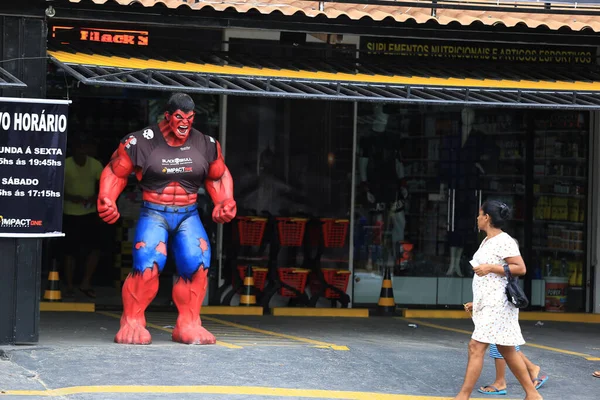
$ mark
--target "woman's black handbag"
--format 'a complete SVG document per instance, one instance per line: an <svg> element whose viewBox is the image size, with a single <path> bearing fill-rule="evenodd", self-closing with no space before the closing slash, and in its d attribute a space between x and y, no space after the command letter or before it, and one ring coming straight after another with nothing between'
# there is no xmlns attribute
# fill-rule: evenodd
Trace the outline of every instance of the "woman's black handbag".
<svg viewBox="0 0 600 400"><path fill-rule="evenodd" d="M523 291L519 285L518 281L518 277L513 277L507 264L502 267L504 267L505 275L507 278L506 294L509 302L515 307L520 309L525 308L529 305L529 301Z"/></svg>

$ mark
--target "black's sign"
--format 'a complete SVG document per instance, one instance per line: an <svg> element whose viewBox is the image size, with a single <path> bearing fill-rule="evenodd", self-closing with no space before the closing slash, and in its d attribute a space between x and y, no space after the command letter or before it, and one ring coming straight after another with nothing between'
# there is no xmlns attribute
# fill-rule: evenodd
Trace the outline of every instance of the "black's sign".
<svg viewBox="0 0 600 400"><path fill-rule="evenodd" d="M457 42L437 40L429 40L394 38L361 37L360 47L364 56L399 56L417 59L443 60L464 61L462 62L479 61L548 64L596 64L596 48L577 46L573 47L538 45L533 47L521 44L509 44L489 42Z"/></svg>
<svg viewBox="0 0 600 400"><path fill-rule="evenodd" d="M92 42L107 43L134 46L149 46L149 35L148 31L101 28L78 27L66 26L52 26L52 38L57 39L63 42Z"/></svg>
<svg viewBox="0 0 600 400"><path fill-rule="evenodd" d="M29 237L62 236L62 214L65 158L68 112L68 101L0 98L0 237Z"/></svg>

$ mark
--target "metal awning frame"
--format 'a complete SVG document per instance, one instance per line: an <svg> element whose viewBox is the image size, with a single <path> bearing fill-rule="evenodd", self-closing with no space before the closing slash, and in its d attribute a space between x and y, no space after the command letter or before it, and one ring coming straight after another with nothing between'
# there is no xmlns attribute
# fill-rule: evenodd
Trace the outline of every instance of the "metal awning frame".
<svg viewBox="0 0 600 400"><path fill-rule="evenodd" d="M0 89L9 88L27 88L27 85L10 73L4 69L5 68L0 67Z"/></svg>
<svg viewBox="0 0 600 400"><path fill-rule="evenodd" d="M93 85L147 90L168 91L184 91L190 93L216 94L280 98L292 98L339 101L395 103L418 103L442 105L461 105L548 109L579 109L600 110L600 93L594 92L558 91L482 88L418 86L377 84L365 82L333 81L296 79L241 75L228 75L146 69L127 69L77 64L68 64L51 57L52 61L76 79L87 85Z"/></svg>

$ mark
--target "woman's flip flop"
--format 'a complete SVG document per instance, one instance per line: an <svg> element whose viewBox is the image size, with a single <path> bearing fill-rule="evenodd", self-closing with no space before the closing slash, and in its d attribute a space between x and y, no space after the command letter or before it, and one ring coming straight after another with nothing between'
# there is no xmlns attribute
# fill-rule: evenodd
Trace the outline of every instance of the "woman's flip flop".
<svg viewBox="0 0 600 400"><path fill-rule="evenodd" d="M536 390L542 387L544 384L549 378L548 376L544 376L541 378L537 378L533 380L534 385Z"/></svg>
<svg viewBox="0 0 600 400"><path fill-rule="evenodd" d="M480 388L479 387L478 392L486 395L506 395L507 393L506 389L500 390L499 390L494 386L488 385L490 386L485 386L482 388ZM495 391L486 391L482 389L487 389L490 388L494 390Z"/></svg>

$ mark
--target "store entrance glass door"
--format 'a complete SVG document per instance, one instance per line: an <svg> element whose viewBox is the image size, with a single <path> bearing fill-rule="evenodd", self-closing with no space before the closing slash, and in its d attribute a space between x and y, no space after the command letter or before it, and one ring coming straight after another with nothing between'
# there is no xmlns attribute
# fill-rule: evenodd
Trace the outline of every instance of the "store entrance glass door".
<svg viewBox="0 0 600 400"><path fill-rule="evenodd" d="M514 209L514 219L506 230L522 243L524 232L525 164L525 130L522 115L509 110L427 107L372 106L359 106L358 120L357 195L355 200L354 253L354 301L359 304L377 302L384 270L392 269L395 300L399 304L430 305L460 305L472 298L472 268L469 263L482 238L477 228L476 219L481 203L488 199L501 200Z"/></svg>

